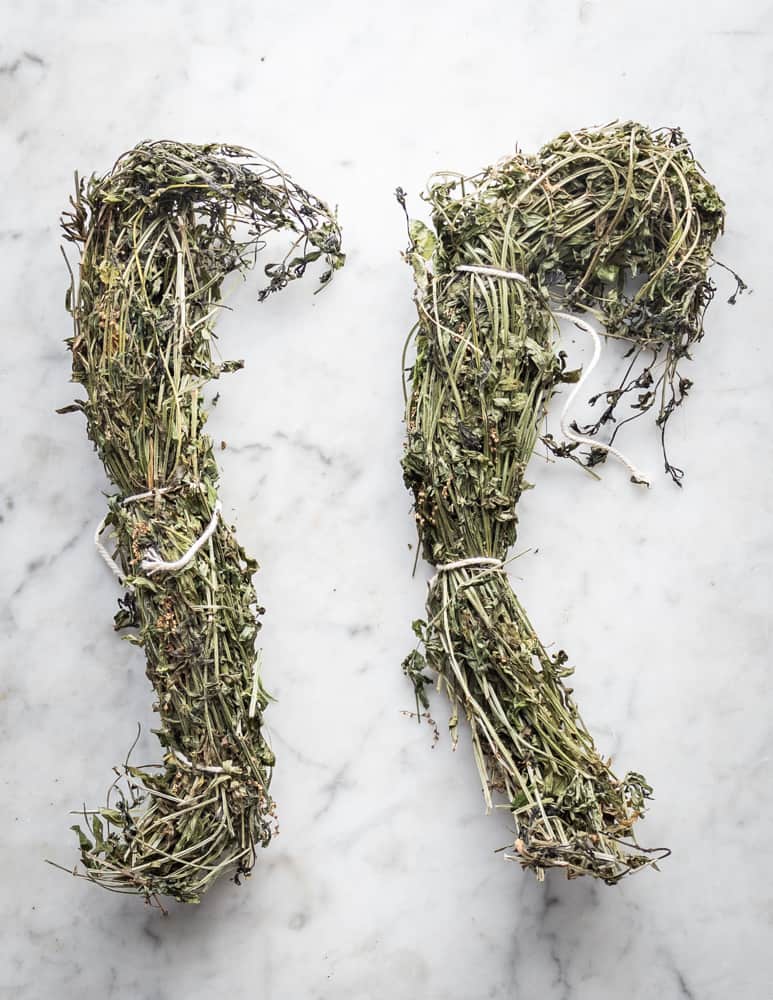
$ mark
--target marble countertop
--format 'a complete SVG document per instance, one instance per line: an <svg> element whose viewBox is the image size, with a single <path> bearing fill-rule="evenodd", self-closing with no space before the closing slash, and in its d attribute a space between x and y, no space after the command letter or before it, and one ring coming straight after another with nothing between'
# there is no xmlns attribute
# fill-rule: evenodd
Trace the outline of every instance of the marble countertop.
<svg viewBox="0 0 773 1000"><path fill-rule="evenodd" d="M770 297L771 223L770 175L773 19L769 3L578 0L387 5L229 2L105 2L6 4L0 51L0 270L4 304L0 484L1 591L0 766L5 857L0 876L0 997L141 1000L259 997L263 1000L476 1000L480 998L762 1000L772 993L770 635L772 514ZM618 770L642 770L656 790L641 838L674 850L660 872L646 871L614 888L551 874L542 886L494 851L512 839L506 815L486 816L468 740L451 752L440 697L433 704L442 739L409 720L413 694L400 669L426 591L426 566L412 578L410 498L402 486L400 350L413 318L410 272L400 260L405 224L392 193L401 184L419 213L418 191L435 168L476 169L519 147L531 150L560 131L620 118L681 125L728 205L728 227L718 251L755 289L731 307L732 280L723 271L689 374L696 387L671 425L673 458L688 470L683 491L662 475L657 430L642 421L625 446L655 485L639 492L610 464L596 483L571 464L534 459L520 512L522 556L513 567L514 583L542 638L570 651L582 715ZM118 589L93 550L92 536L108 487L79 417L53 414L72 399L58 219L71 191L73 170L103 172L129 145L149 137L234 141L264 151L339 209L349 263L326 292L314 298L309 280L258 306L254 279L237 292L219 330L224 356L245 358L246 370L223 380L210 428L222 451L222 498L246 548L259 558L265 682L277 699L267 716L278 763L273 783L282 831L241 888L223 880L198 907L172 906L166 919L136 898L110 895L43 864L77 860L69 811L98 801L137 731L154 723L142 655L111 631ZM568 337L566 347L580 364L588 352ZM621 364L612 346L604 363Z"/></svg>

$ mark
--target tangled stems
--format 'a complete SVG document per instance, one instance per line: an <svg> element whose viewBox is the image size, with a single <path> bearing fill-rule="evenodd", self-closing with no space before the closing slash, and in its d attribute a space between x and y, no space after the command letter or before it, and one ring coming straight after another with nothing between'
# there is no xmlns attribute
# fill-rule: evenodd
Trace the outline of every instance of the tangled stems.
<svg viewBox="0 0 773 1000"><path fill-rule="evenodd" d="M271 840L274 810L268 787L274 758L261 728L268 699L261 682L255 645L261 611L251 579L257 567L222 520L192 562L178 572L146 574L140 565L151 549L174 561L204 532L216 509L218 473L211 440L205 433L202 390L207 381L241 366L241 362L216 363L212 355L213 326L225 277L249 269L269 232L287 230L293 238L284 260L265 267L269 282L261 298L301 276L309 263L323 257L328 266L321 279L324 284L343 262L338 225L326 205L296 185L277 166L235 146L142 143L123 156L108 175L78 184L72 210L62 219L65 236L80 248L80 267L67 298L75 329L70 341L74 380L85 388L87 397L64 409L84 412L88 434L118 491L110 500L105 524L113 529L126 589L115 622L144 652L160 718L157 734L166 754L158 767L124 766L125 783L114 782L104 808L84 812L85 828L77 827L86 878L112 890L195 902L219 874L247 875L255 864L256 848Z"/></svg>
<svg viewBox="0 0 773 1000"><path fill-rule="evenodd" d="M607 335L630 342L630 364L621 382L597 394L590 402L605 404L599 418L581 432L592 435L617 421L617 406L628 402L630 413L611 430L610 444L625 423L654 408L661 439L666 470L678 484L684 473L667 458L665 431L669 419L693 384L680 374L680 364L703 335L703 318L715 288L708 276L714 243L724 228L724 204L712 184L706 179L680 129L650 130L634 121L598 129L563 133L533 156L518 153L470 179L440 174L433 181L429 196L439 241L438 258L446 267L472 263L488 254L482 233L505 233L523 273L544 293L549 292L566 310L589 311L601 321ZM588 464L604 460L604 451L592 450ZM477 233L471 244L464 237ZM736 275L739 290L746 287ZM632 278L642 283L633 289Z"/></svg>

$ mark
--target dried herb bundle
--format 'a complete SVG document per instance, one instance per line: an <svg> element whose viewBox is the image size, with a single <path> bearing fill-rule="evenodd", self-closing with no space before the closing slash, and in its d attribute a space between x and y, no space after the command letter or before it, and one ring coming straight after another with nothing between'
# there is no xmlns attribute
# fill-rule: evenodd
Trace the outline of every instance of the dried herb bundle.
<svg viewBox="0 0 773 1000"><path fill-rule="evenodd" d="M261 684L255 644L261 612L251 578L257 568L216 513L218 472L210 438L204 432L203 385L242 362L216 363L212 355L213 326L225 277L250 268L268 233L288 230L293 242L284 260L264 268L270 281L261 298L302 276L308 264L323 256L329 267L321 277L323 284L343 262L338 225L326 205L299 187L274 164L236 146L196 146L167 141L142 143L120 158L108 176L78 183L72 211L63 218L64 235L81 249L79 271L67 298L75 325L72 339L73 379L85 388L87 397L64 409L84 412L89 436L118 492L110 498L105 524L113 530L127 592L114 623L144 650L161 722L157 734L165 752L163 766L125 768L127 789L114 782L104 808L85 812L86 828L77 827L86 877L112 890L195 902L220 873L249 874L259 845L271 838L273 809L268 786L274 758L260 727L268 698ZM211 526L215 528L190 563L178 571L146 572L148 553L174 561Z"/></svg>
<svg viewBox="0 0 773 1000"><path fill-rule="evenodd" d="M427 594L427 619L413 624L424 651L414 650L402 664L426 709L429 666L452 701L452 731L462 710L470 723L472 744L488 806L494 790L505 795L516 826L515 857L541 878L546 867L563 867L569 876L588 874L613 885L629 872L652 863L658 854L637 847L632 829L652 791L641 774L616 778L584 726L565 680L570 673L564 652L549 657L508 582L503 563L517 533L516 506L547 402L559 382L576 380L556 350L556 327L548 296L567 308L592 311L614 336L632 340L635 357L652 352L645 368L607 396L608 407L595 430L613 418L614 407L635 385L643 390L634 407L641 413L659 401L658 420L662 427L688 388L676 365L702 333L702 315L713 289L706 276L713 241L723 224L723 203L698 169L679 132L653 133L635 123L561 136L534 157L517 155L476 176L437 175L425 197L431 206L434 233L416 221L409 224L411 243L406 256L414 270L418 313L403 465L405 483L412 492L423 556L438 569ZM648 280L629 297L625 280L643 270ZM664 350L664 372L653 376L654 358ZM551 442L558 453L574 449Z"/></svg>

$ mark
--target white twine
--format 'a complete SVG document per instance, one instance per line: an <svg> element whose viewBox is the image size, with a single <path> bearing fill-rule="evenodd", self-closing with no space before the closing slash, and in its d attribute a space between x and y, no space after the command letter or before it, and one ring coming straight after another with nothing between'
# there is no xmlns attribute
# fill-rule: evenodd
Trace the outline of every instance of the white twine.
<svg viewBox="0 0 773 1000"><path fill-rule="evenodd" d="M490 557L481 556L477 557L469 557L435 567L437 573L428 581L428 587L433 588L441 574L457 569L475 565L488 565L499 569L503 568L504 564L502 560L495 557Z"/></svg>
<svg viewBox="0 0 773 1000"><path fill-rule="evenodd" d="M568 413L576 397L598 363L602 349L601 339L595 329L588 323L571 314L555 311L552 316L570 321L577 327L590 335L593 341L593 355L590 363L584 368L582 376L568 396L561 413L560 420L561 429L564 436L579 444L583 444L600 449L618 459L629 471L632 482L649 487L650 483L634 464L613 446L574 432L568 422Z"/></svg>
<svg viewBox="0 0 773 1000"><path fill-rule="evenodd" d="M160 572L174 572L183 568L189 564L198 552L213 534L217 526L217 522L221 512L221 504L219 500L215 504L212 516L209 523L202 533L181 557L173 561L164 561L156 550L152 548L148 550L147 554L140 564L140 568L150 576Z"/></svg>
<svg viewBox="0 0 773 1000"><path fill-rule="evenodd" d="M493 277L497 277L519 281L523 283L529 284L528 278L519 272L505 270L490 266L479 265L458 265L455 271L467 273L481 274Z"/></svg>
<svg viewBox="0 0 773 1000"><path fill-rule="evenodd" d="M124 577L121 569L110 555L105 547L100 541L100 537L106 526L107 515L99 522L94 535L94 543L98 553L110 570L116 577L122 585L126 585L131 592L134 589L129 585L125 584ZM147 491L126 497L121 503L123 505L142 499L147 499L157 495L161 495L169 490L168 486L156 489Z"/></svg>
<svg viewBox="0 0 773 1000"><path fill-rule="evenodd" d="M217 766L205 766L195 764L191 761L180 751L176 749L172 751L173 756L190 769L213 774L222 774L227 772L223 767Z"/></svg>
<svg viewBox="0 0 773 1000"><path fill-rule="evenodd" d="M114 574L121 584L124 584L123 574L119 566L109 554L107 550L100 540L100 537L106 526L107 515L104 516L98 524L94 536L94 543L98 553L113 574Z"/></svg>
<svg viewBox="0 0 773 1000"><path fill-rule="evenodd" d="M215 531L221 512L221 504L219 499L215 505L211 519L202 533L192 544L181 557L173 561L164 561L155 548L148 549L139 567L150 576L160 572L174 572L187 566ZM100 540L108 514L100 522L95 532L94 543L98 553L108 567L118 580L132 592L133 587L126 582L122 571ZM122 505L143 499L147 499L167 492L169 488L161 488L129 496L122 501Z"/></svg>
<svg viewBox="0 0 773 1000"><path fill-rule="evenodd" d="M573 431L568 422L568 413L577 395L594 370L600 358L602 346L598 333L590 324L572 314L551 310L552 315L558 319L564 319L574 323L577 327L590 335L593 341L593 355L589 364L584 367L582 376L568 396L560 416L560 424L563 435L571 441L578 444L585 444L593 448L600 449L613 456L629 470L632 482L649 487L650 483L635 465L613 446ZM528 283L528 279L520 273L487 266L460 265L455 269L459 272L480 274Z"/></svg>

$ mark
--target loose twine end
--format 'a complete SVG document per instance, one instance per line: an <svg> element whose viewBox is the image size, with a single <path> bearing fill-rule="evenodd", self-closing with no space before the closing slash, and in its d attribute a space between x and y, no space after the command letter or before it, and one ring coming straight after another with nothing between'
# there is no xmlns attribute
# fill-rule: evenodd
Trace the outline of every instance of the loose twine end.
<svg viewBox="0 0 773 1000"><path fill-rule="evenodd" d="M629 470L631 483L648 487L650 483L632 462L616 448L587 436L576 433L569 424L568 415L576 397L594 370L600 358L602 346L598 333L590 324L572 314L560 311L549 310L554 318L568 320L591 337L593 342L593 355L589 364L584 368L582 376L569 395L560 414L560 423L562 434L569 440L577 444L585 444L593 448L599 449L613 456ZM512 280L530 285L528 278L519 272L489 266L465 265L457 265L457 272L467 273Z"/></svg>

